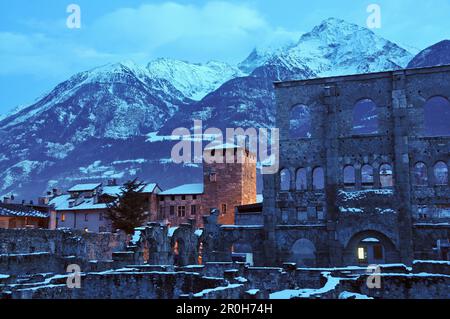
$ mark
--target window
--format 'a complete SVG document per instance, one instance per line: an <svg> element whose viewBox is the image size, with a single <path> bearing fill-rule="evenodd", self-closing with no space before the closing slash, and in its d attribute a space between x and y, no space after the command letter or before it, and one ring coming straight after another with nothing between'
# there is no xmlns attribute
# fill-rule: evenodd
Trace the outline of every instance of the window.
<svg viewBox="0 0 450 319"><path fill-rule="evenodd" d="M344 167L344 172L343 170L344 176L344 186L347 187L354 187L356 182L355 173L355 168L351 165L347 165L349 166Z"/></svg>
<svg viewBox="0 0 450 319"><path fill-rule="evenodd" d="M448 183L448 168L446 164L444 162L440 161L435 164L434 169L435 185L447 185Z"/></svg>
<svg viewBox="0 0 450 319"><path fill-rule="evenodd" d="M103 221L103 213L100 213L99 216L99 221Z"/></svg>
<svg viewBox="0 0 450 319"><path fill-rule="evenodd" d="M414 185L419 186L428 186L428 170L426 164L422 162L417 162L414 168L414 177L413 175L414 181Z"/></svg>
<svg viewBox="0 0 450 319"><path fill-rule="evenodd" d="M297 220L300 221L306 221L308 219L307 212L307 208L305 207L301 207L297 209Z"/></svg>
<svg viewBox="0 0 450 319"><path fill-rule="evenodd" d="M178 206L178 217L185 217L186 215L186 207L184 206Z"/></svg>
<svg viewBox="0 0 450 319"><path fill-rule="evenodd" d="M292 139L307 138L311 138L311 117L310 112L308 107L303 105L297 105L292 108L290 114L289 133L289 137Z"/></svg>
<svg viewBox="0 0 450 319"><path fill-rule="evenodd" d="M197 206L195 205L191 205L191 215L196 215L197 213Z"/></svg>
<svg viewBox="0 0 450 319"><path fill-rule="evenodd" d="M85 214L85 222L89 221L88 220L88 214Z"/></svg>
<svg viewBox="0 0 450 319"><path fill-rule="evenodd" d="M197 200L197 195L193 195L192 198L193 200Z"/></svg>
<svg viewBox="0 0 450 319"><path fill-rule="evenodd" d="M175 196L171 196L171 201L175 201Z"/></svg>
<svg viewBox="0 0 450 319"><path fill-rule="evenodd" d="M317 206L316 209L316 215L318 220L323 221L325 218L324 207L322 206Z"/></svg>
<svg viewBox="0 0 450 319"><path fill-rule="evenodd" d="M374 134L378 133L378 117L377 106L372 100L368 99L365 99L358 101L353 110L353 127L352 134L357 135Z"/></svg>
<svg viewBox="0 0 450 319"><path fill-rule="evenodd" d="M308 189L307 188L307 171L305 168L301 168L297 170L296 177L296 190L300 190L299 191Z"/></svg>
<svg viewBox="0 0 450 319"><path fill-rule="evenodd" d="M170 206L170 214L172 217L175 213L175 206Z"/></svg>
<svg viewBox="0 0 450 319"><path fill-rule="evenodd" d="M159 219L163 219L165 214L164 213L164 207L165 206L161 205L159 211Z"/></svg>
<svg viewBox="0 0 450 319"><path fill-rule="evenodd" d="M61 216L61 220L63 223L64 221L65 223L66 217L65 213L62 213Z"/></svg>
<svg viewBox="0 0 450 319"><path fill-rule="evenodd" d="M364 165L362 168L361 172L362 178L362 186L365 187L373 187L374 182L373 175L373 167L369 165Z"/></svg>
<svg viewBox="0 0 450 319"><path fill-rule="evenodd" d="M391 165L387 164L382 164L384 165L381 165L379 174L380 178L380 184L382 188L387 188L392 187L394 186L393 175L393 170Z"/></svg>
<svg viewBox="0 0 450 319"><path fill-rule="evenodd" d="M186 196L184 195L182 195L182 200L186 200Z"/></svg>
<svg viewBox="0 0 450 319"><path fill-rule="evenodd" d="M366 260L366 249L363 247L358 247L357 253L358 257L359 262L360 261L362 261Z"/></svg>
<svg viewBox="0 0 450 319"><path fill-rule="evenodd" d="M210 182L216 182L217 180L217 174L215 172L211 172L213 173L210 173L209 178L210 178Z"/></svg>
<svg viewBox="0 0 450 319"><path fill-rule="evenodd" d="M325 187L325 181L324 170L322 167L318 167L313 170L313 189L316 190L323 190Z"/></svg>
<svg viewBox="0 0 450 319"><path fill-rule="evenodd" d="M282 221L283 223L287 223L289 219L289 215L287 210L286 209L282 209L281 212Z"/></svg>
<svg viewBox="0 0 450 319"><path fill-rule="evenodd" d="M282 169L280 173L280 190L283 191L288 191L290 190L290 186L291 178L290 171L287 169Z"/></svg>
<svg viewBox="0 0 450 319"><path fill-rule="evenodd" d="M374 259L379 260L383 259L383 247L380 245L375 245L373 248Z"/></svg>
<svg viewBox="0 0 450 319"><path fill-rule="evenodd" d="M426 103L424 107L424 116L425 136L450 136L450 102L445 98L440 96L436 96L429 99Z"/></svg>
<svg viewBox="0 0 450 319"><path fill-rule="evenodd" d="M227 212L227 205L226 204L222 204L221 206L222 208L222 212L221 210L222 214L226 214Z"/></svg>

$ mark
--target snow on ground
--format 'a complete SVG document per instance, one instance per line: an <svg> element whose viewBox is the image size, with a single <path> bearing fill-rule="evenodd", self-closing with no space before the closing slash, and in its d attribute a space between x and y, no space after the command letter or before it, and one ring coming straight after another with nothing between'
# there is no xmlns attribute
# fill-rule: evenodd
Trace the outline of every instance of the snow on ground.
<svg viewBox="0 0 450 319"><path fill-rule="evenodd" d="M356 293L345 291L339 295L339 299L363 299L361 300L375 299L366 295Z"/></svg>

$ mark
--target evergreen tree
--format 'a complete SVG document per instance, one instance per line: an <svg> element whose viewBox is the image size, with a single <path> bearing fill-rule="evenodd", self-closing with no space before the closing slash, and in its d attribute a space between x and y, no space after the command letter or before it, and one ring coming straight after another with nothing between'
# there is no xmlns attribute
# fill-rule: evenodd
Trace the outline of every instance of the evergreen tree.
<svg viewBox="0 0 450 319"><path fill-rule="evenodd" d="M134 232L134 228L141 226L146 222L148 215L146 208L146 200L142 193L146 185L142 182L138 181L138 179L133 179L135 180L126 182L121 189L121 193L117 200L116 200L106 205L108 206L107 216L112 222L113 228L122 230L128 234L132 234Z"/></svg>

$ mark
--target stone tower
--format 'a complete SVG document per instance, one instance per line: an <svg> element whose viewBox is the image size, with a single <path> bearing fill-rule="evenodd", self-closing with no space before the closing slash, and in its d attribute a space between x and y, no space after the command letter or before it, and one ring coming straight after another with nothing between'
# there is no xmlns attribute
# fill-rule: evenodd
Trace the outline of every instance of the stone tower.
<svg viewBox="0 0 450 319"><path fill-rule="evenodd" d="M203 167L204 193L202 201L202 205L205 212L209 212L212 208L217 208L220 212L217 223L231 225L235 223L235 208L236 206L256 203L256 155L252 153L247 149L233 144L224 144L205 149L205 154L210 156L210 160L204 159Z"/></svg>

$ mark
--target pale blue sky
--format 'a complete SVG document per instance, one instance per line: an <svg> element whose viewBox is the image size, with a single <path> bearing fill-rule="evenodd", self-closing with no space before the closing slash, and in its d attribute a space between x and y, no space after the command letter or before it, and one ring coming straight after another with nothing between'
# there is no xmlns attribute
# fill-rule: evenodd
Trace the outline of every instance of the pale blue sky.
<svg viewBox="0 0 450 319"><path fill-rule="evenodd" d="M368 15L365 8L372 3L380 4L382 11L382 28L374 32L395 42L422 49L441 40L450 38L450 0L421 1L415 0L380 0L376 1L354 0L266 0L232 1L183 0L173 1L107 0L0 0L0 115L19 105L31 103L36 98L73 74L105 63L130 60L143 64L156 57L167 57L202 62L213 59L236 63L244 59L255 46L290 39L295 39L328 17L341 18L364 26ZM66 28L66 7L73 2L81 7L81 29L75 30Z"/></svg>

